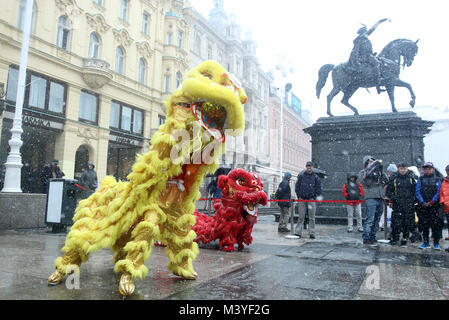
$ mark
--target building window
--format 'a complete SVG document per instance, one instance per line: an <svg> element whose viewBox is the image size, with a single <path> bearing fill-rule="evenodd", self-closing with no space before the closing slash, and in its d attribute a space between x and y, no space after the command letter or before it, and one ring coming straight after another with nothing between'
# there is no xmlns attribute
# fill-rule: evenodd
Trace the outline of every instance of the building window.
<svg viewBox="0 0 449 320"><path fill-rule="evenodd" d="M130 132L140 135L144 134L143 133L143 111L133 107L123 104L119 102L113 101L111 104L110 127L116 129L123 131Z"/></svg>
<svg viewBox="0 0 449 320"><path fill-rule="evenodd" d="M66 91L67 85L63 83L48 77L28 70L27 72L25 89L24 106L27 106L57 113L64 113L64 108L66 101ZM11 66L8 74L8 82L6 98L10 103L15 103L18 89L18 67L14 66Z"/></svg>
<svg viewBox="0 0 449 320"><path fill-rule="evenodd" d="M183 47L183 38L184 36L183 31L179 30L178 33L178 46L181 50Z"/></svg>
<svg viewBox="0 0 449 320"><path fill-rule="evenodd" d="M167 36L167 45L172 45L173 41L173 35L172 33L168 33Z"/></svg>
<svg viewBox="0 0 449 320"><path fill-rule="evenodd" d="M149 34L150 16L147 12L144 12L142 18L142 33L143 33L147 35Z"/></svg>
<svg viewBox="0 0 449 320"><path fill-rule="evenodd" d="M58 25L57 46L61 48L68 51L69 49L71 34L71 25L69 20L66 16L62 16L60 17L59 18Z"/></svg>
<svg viewBox="0 0 449 320"><path fill-rule="evenodd" d="M195 33L195 36L194 49L197 54L201 56L201 36L197 33Z"/></svg>
<svg viewBox="0 0 449 320"><path fill-rule="evenodd" d="M99 99L97 94L93 94L83 90L82 89L80 97L79 116L79 120L84 121L85 121L97 124L98 123L98 119L97 119Z"/></svg>
<svg viewBox="0 0 449 320"><path fill-rule="evenodd" d="M46 92L47 84L47 80L44 78L39 76L33 75L31 75L31 79L29 89L29 106L35 107L41 109L45 109Z"/></svg>
<svg viewBox="0 0 449 320"><path fill-rule="evenodd" d="M125 53L124 49L121 46L120 45L116 50L115 68L115 72L116 72L122 75L124 74Z"/></svg>
<svg viewBox="0 0 449 320"><path fill-rule="evenodd" d="M142 123L143 125L143 116L142 111L141 111L134 109L133 112L133 133L140 134L142 134L143 128Z"/></svg>
<svg viewBox="0 0 449 320"><path fill-rule="evenodd" d="M180 88L182 84L182 80L183 81L181 72L177 72L176 77L176 88Z"/></svg>
<svg viewBox="0 0 449 320"><path fill-rule="evenodd" d="M18 69L17 69L10 67L9 70L8 77L6 100L11 101L15 102L16 100L17 93L18 87Z"/></svg>
<svg viewBox="0 0 449 320"><path fill-rule="evenodd" d="M147 68L147 64L144 58L140 58L139 61L139 83L143 84L144 86L146 83L146 78Z"/></svg>
<svg viewBox="0 0 449 320"><path fill-rule="evenodd" d="M50 89L48 105L48 110L54 112L59 113L63 113L64 109L65 101L65 86L59 83L54 82L50 82Z"/></svg>
<svg viewBox="0 0 449 320"><path fill-rule="evenodd" d="M18 24L18 28L23 31L24 25L24 21L26 2L28 0L21 0L20 3L19 13ZM35 30L36 14L36 5L35 1L33 1L32 16L31 28L31 32L33 35Z"/></svg>
<svg viewBox="0 0 449 320"><path fill-rule="evenodd" d="M169 75L165 75L165 93L169 93L171 90L171 84L170 86L171 80L171 76Z"/></svg>
<svg viewBox="0 0 449 320"><path fill-rule="evenodd" d="M128 15L128 7L129 5L128 0L121 0L120 13L120 18L125 21L128 21L127 17Z"/></svg>
<svg viewBox="0 0 449 320"><path fill-rule="evenodd" d="M212 56L212 46L210 45L208 45L208 57L207 57L210 61L213 57Z"/></svg>
<svg viewBox="0 0 449 320"><path fill-rule="evenodd" d="M93 58L98 59L99 57L100 41L98 35L94 32L90 34L89 51L88 56L89 58Z"/></svg>
<svg viewBox="0 0 449 320"><path fill-rule="evenodd" d="M166 117L161 115L158 115L158 125L160 126L164 124L165 122Z"/></svg>
<svg viewBox="0 0 449 320"><path fill-rule="evenodd" d="M119 128L120 124L120 104L116 103L117 102L113 102L111 103L110 122L110 127L115 128Z"/></svg>
<svg viewBox="0 0 449 320"><path fill-rule="evenodd" d="M127 131L131 131L132 110L130 107L122 106L122 110L121 121L120 129Z"/></svg>

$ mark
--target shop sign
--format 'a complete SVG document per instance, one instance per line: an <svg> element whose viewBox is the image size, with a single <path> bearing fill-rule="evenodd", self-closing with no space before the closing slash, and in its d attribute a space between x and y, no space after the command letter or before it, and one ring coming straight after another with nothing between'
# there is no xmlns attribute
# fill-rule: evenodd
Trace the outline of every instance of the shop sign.
<svg viewBox="0 0 449 320"><path fill-rule="evenodd" d="M56 122L41 118L32 116L30 115L22 115L22 120L23 124L35 127L38 127L52 129L63 130L63 124L58 122ZM14 113L10 112L5 112L5 118L12 119L14 119Z"/></svg>
<svg viewBox="0 0 449 320"><path fill-rule="evenodd" d="M143 142L141 141L130 138L129 137L117 136L110 134L109 139L111 141L116 142L121 144L130 145L137 147L143 147Z"/></svg>

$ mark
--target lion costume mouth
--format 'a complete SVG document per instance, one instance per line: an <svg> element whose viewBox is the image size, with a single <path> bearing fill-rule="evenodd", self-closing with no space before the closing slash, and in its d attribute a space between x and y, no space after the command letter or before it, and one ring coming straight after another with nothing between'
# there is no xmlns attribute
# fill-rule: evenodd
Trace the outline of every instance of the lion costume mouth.
<svg viewBox="0 0 449 320"><path fill-rule="evenodd" d="M191 70L183 83L182 90L195 117L208 132L219 141L224 142L224 129L231 129L225 133L234 136L241 135L245 127L243 106L247 101L247 97L238 79L228 72L220 65L213 61L205 61L196 68Z"/></svg>
<svg viewBox="0 0 449 320"><path fill-rule="evenodd" d="M225 132L224 132L227 115L225 108L219 105L210 102L204 101L198 101L191 104L191 108L192 112L201 125L207 132L213 136L215 140L224 143L225 141Z"/></svg>

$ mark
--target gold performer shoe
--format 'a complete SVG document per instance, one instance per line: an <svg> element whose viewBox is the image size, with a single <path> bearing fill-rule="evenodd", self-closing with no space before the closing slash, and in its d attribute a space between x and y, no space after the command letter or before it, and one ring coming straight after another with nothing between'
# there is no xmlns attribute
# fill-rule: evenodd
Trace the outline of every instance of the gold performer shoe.
<svg viewBox="0 0 449 320"><path fill-rule="evenodd" d="M135 290L135 286L133 278L130 273L125 273L123 274L122 274L119 285L119 292L124 296L129 296L133 294Z"/></svg>
<svg viewBox="0 0 449 320"><path fill-rule="evenodd" d="M65 275L58 270L57 270L49 277L48 281L48 285L56 285L62 282L65 276Z"/></svg>

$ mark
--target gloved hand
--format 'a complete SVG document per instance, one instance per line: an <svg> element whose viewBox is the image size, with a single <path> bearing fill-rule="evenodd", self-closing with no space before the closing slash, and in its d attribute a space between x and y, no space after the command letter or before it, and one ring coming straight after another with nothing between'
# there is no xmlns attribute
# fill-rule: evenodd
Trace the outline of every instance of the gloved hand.
<svg viewBox="0 0 449 320"><path fill-rule="evenodd" d="M424 208L427 208L431 206L430 202L423 202L422 205Z"/></svg>

